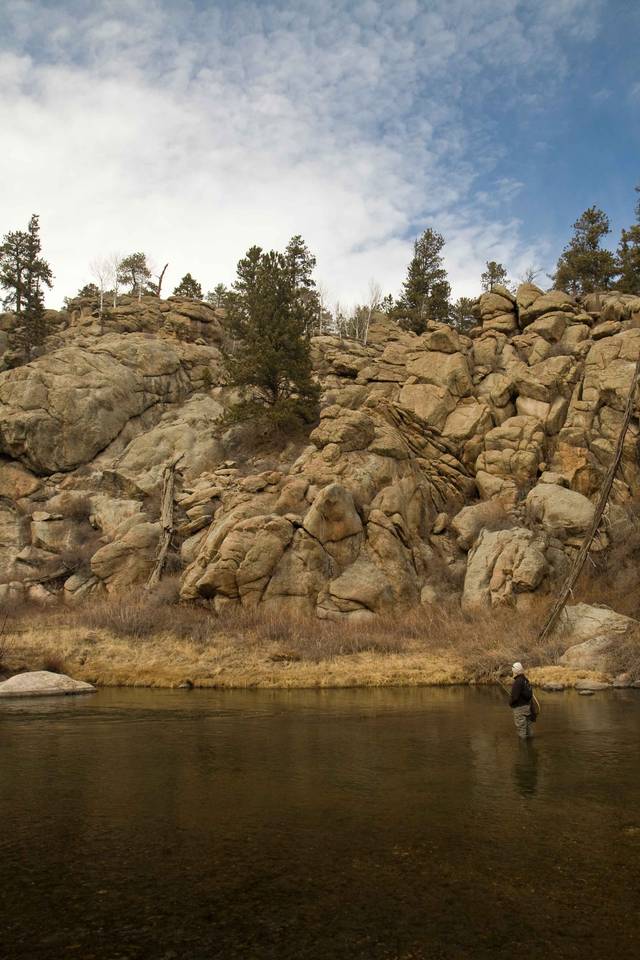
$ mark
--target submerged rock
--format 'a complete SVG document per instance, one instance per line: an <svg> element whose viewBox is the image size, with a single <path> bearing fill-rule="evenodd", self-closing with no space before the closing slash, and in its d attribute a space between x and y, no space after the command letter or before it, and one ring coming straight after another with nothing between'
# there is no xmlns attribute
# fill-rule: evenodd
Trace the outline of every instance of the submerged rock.
<svg viewBox="0 0 640 960"><path fill-rule="evenodd" d="M95 692L95 687L89 683L72 679L68 675L54 673L49 671L34 671L16 675L0 684L0 697L20 697L79 694Z"/></svg>

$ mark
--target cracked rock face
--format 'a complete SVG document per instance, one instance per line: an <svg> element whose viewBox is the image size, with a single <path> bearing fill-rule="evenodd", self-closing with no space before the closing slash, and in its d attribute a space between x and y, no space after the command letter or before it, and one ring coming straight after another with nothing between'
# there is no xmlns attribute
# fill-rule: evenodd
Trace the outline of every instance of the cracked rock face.
<svg viewBox="0 0 640 960"><path fill-rule="evenodd" d="M474 309L479 325L466 337L446 325L431 322L422 336L404 332L382 314L373 319L367 345L331 335L312 339L313 368L322 388L321 416L306 440L270 449L217 422L232 396L222 377L221 353L228 349L222 312L194 301L123 298L102 326L94 305L80 302L58 317L46 352L29 364L0 372L0 598L46 597L61 588L69 601L146 582L155 560L160 534L160 494L164 467L176 460L172 561L179 569L181 597L206 601L214 610L240 606L335 619L364 620L447 598L472 611L503 605L525 606L533 594L552 590L567 569L594 515L594 502L614 451L640 343L640 299L611 293L586 297L579 303L566 294L525 284L514 294L501 286L481 296ZM635 408L613 494L615 522L599 533L595 548L605 551L631 522L626 504L640 495L639 408Z"/></svg>
<svg viewBox="0 0 640 960"><path fill-rule="evenodd" d="M0 451L39 474L67 471L90 461L119 435L129 421L160 405L181 402L189 395L191 387L190 372L198 352L211 350L159 340L150 340L143 336L110 334L89 345L64 347L33 362L0 375ZM202 360L214 359L207 354Z"/></svg>

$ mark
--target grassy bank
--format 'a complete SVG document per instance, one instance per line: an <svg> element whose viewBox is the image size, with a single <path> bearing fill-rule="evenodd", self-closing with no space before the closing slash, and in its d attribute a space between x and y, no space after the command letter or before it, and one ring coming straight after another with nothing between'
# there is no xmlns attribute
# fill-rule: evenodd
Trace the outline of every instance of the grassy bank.
<svg viewBox="0 0 640 960"><path fill-rule="evenodd" d="M566 645L557 636L540 645L536 638L543 607L524 616L507 609L468 619L456 608L423 608L403 617L383 618L364 623L333 623L310 618L285 619L257 611L237 612L215 617L207 608L176 603L170 584L151 594L109 597L79 606L23 607L9 611L0 642L0 670L6 675L25 669L49 669L100 685L171 687L186 683L199 687L333 687L446 684L495 681L516 658L524 661L534 681L559 680L566 683L599 674L567 670L556 664Z"/></svg>

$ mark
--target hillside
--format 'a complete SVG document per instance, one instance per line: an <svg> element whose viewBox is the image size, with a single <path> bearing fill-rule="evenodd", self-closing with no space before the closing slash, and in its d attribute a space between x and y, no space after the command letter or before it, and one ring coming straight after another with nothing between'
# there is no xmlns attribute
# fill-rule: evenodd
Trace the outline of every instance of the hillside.
<svg viewBox="0 0 640 960"><path fill-rule="evenodd" d="M469 617L504 606L525 615L538 603L549 605L593 517L594 502L614 450L640 346L640 299L615 293L585 296L579 303L565 293L525 284L513 295L503 287L483 295L476 306L478 325L465 337L444 324L431 323L423 336L406 333L381 314L372 323L367 344L325 335L312 340L314 369L322 388L321 418L309 435L271 444L245 427L222 428L217 422L232 394L223 384L221 355L229 346L223 311L181 298L123 298L102 325L90 301L74 301L59 315L43 356L0 374L0 598L5 605L63 597L71 605L143 586L153 569L161 533L160 510L163 468L176 461L173 531L167 573L179 577L182 600L203 602L217 614L236 608L340 622L356 622L447 604ZM621 614L640 617L633 550L638 542L637 502L640 495L639 416L638 398L609 506L592 551L590 599L614 604Z"/></svg>

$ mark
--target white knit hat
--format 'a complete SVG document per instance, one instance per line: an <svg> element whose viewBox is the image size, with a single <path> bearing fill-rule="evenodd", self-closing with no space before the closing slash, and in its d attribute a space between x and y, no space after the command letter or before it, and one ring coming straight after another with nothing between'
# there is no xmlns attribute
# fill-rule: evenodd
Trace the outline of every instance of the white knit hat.
<svg viewBox="0 0 640 960"><path fill-rule="evenodd" d="M512 664L512 672L514 676L525 673L524 672L523 664L518 661Z"/></svg>

